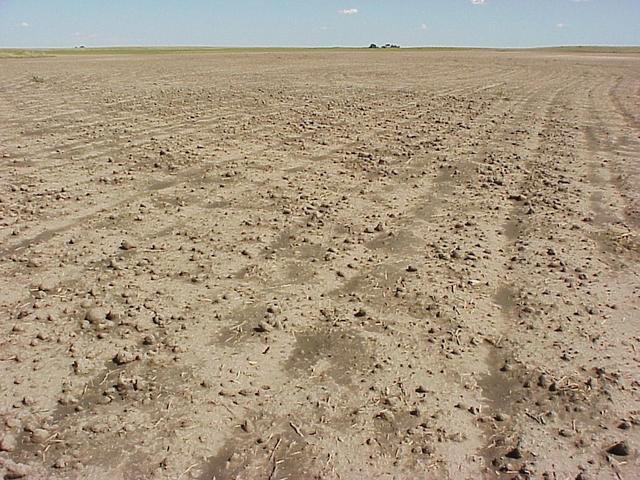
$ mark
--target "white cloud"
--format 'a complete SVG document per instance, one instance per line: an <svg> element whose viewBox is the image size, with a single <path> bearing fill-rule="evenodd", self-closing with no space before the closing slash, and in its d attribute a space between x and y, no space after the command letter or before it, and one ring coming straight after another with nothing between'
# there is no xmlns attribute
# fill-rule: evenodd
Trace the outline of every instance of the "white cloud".
<svg viewBox="0 0 640 480"><path fill-rule="evenodd" d="M346 8L348 9L344 9L338 10L338 13L342 15L354 15L359 13L357 12L359 12L357 8Z"/></svg>
<svg viewBox="0 0 640 480"><path fill-rule="evenodd" d="M27 22L24 22L24 21L20 23L20 27L25 28L29 28L30 26L31 25Z"/></svg>
<svg viewBox="0 0 640 480"><path fill-rule="evenodd" d="M423 23L422 23L420 27L422 31L423 30L427 30L428 28L427 24Z"/></svg>
<svg viewBox="0 0 640 480"><path fill-rule="evenodd" d="M568 25L564 23L558 23L557 22L556 27L561 29L567 27Z"/></svg>
<svg viewBox="0 0 640 480"><path fill-rule="evenodd" d="M471 3L475 5L485 5L487 2L487 0L471 0Z"/></svg>

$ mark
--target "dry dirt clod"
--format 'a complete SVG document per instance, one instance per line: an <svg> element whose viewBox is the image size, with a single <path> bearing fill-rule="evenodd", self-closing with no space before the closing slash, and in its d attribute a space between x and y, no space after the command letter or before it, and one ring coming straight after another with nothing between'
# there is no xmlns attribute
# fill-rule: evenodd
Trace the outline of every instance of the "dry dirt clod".
<svg viewBox="0 0 640 480"><path fill-rule="evenodd" d="M506 457L512 459L518 460L523 458L523 455L519 447L515 447L505 454Z"/></svg>
<svg viewBox="0 0 640 480"><path fill-rule="evenodd" d="M50 432L44 429L38 428L33 431L31 436L31 440L33 443L40 444L45 443L48 438L49 438L50 434Z"/></svg>
<svg viewBox="0 0 640 480"><path fill-rule="evenodd" d="M57 286L57 283L55 279L47 278L49 279L45 279L41 282L40 283L38 287L41 291L49 293L55 291Z"/></svg>
<svg viewBox="0 0 640 480"><path fill-rule="evenodd" d="M126 239L121 242L120 249L126 251L132 250L136 248L136 245L131 241Z"/></svg>
<svg viewBox="0 0 640 480"><path fill-rule="evenodd" d="M254 329L256 332L261 333L267 333L271 331L272 331L272 326L265 322L259 322L255 328Z"/></svg>
<svg viewBox="0 0 640 480"><path fill-rule="evenodd" d="M538 379L538 383L537 381L538 386L542 387L543 388L548 388L552 381L547 375L543 374L541 374Z"/></svg>
<svg viewBox="0 0 640 480"><path fill-rule="evenodd" d="M251 433L255 431L255 428L252 421L249 419L245 419L243 423L241 425L242 430L247 433Z"/></svg>
<svg viewBox="0 0 640 480"><path fill-rule="evenodd" d="M512 200L519 201L523 201L527 200L527 196L520 193L518 194L513 194L509 195L509 199Z"/></svg>
<svg viewBox="0 0 640 480"><path fill-rule="evenodd" d="M607 453L618 456L626 456L630 455L631 451L630 447L626 441L621 441L611 446L607 449Z"/></svg>
<svg viewBox="0 0 640 480"><path fill-rule="evenodd" d="M561 436L565 438L570 438L574 436L574 432L572 430L566 429L560 429L559 434Z"/></svg>
<svg viewBox="0 0 640 480"><path fill-rule="evenodd" d="M127 351L123 350L118 352L113 359L114 363L118 365L122 365L134 362L138 359L138 356L132 352Z"/></svg>
<svg viewBox="0 0 640 480"><path fill-rule="evenodd" d="M365 309L363 308L361 308L353 315L358 318L366 317L367 315L367 313Z"/></svg>
<svg viewBox="0 0 640 480"><path fill-rule="evenodd" d="M13 462L13 461L0 458L0 467L4 467L6 471L4 475L4 480L10 480L21 479L27 477L32 474L34 469L30 466L25 464Z"/></svg>
<svg viewBox="0 0 640 480"><path fill-rule="evenodd" d="M89 321L90 323L95 325L105 321L107 316L106 312L100 308L90 308L85 314L85 320Z"/></svg>
<svg viewBox="0 0 640 480"><path fill-rule="evenodd" d="M5 435L0 442L0 451L11 452L13 452L17 447L17 439L11 434L5 434Z"/></svg>
<svg viewBox="0 0 640 480"><path fill-rule="evenodd" d="M394 423L395 421L395 415L389 410L382 410L375 416L380 419L381 419L390 423Z"/></svg>
<svg viewBox="0 0 640 480"><path fill-rule="evenodd" d="M628 430L632 428L632 424L629 422L625 420L624 420L618 424L617 428L621 429L622 430Z"/></svg>

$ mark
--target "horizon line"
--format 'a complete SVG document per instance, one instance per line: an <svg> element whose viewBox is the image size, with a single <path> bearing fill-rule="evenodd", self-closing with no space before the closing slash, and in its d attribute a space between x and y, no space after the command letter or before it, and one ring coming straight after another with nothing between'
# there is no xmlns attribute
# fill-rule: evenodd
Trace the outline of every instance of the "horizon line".
<svg viewBox="0 0 640 480"><path fill-rule="evenodd" d="M281 45L205 45L183 44L161 44L147 45L133 44L129 45L125 44L101 45L97 46L91 45L78 44L70 46L44 46L10 47L0 46L0 50L51 50L88 49L124 49L128 48L145 49L169 49L173 48L196 49L320 49L373 49L366 45ZM400 49L485 49L518 50L552 48L640 48L640 44L548 44L546 45L514 46L486 46L464 45L399 45ZM385 43L386 44L377 44L379 49L386 45L393 45Z"/></svg>

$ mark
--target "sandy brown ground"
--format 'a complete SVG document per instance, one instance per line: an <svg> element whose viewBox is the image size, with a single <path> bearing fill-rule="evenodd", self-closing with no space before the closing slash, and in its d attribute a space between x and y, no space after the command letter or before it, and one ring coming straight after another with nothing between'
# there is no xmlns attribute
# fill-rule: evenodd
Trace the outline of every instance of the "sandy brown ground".
<svg viewBox="0 0 640 480"><path fill-rule="evenodd" d="M512 479L640 479L640 317L640 56L538 52L298 52L139 56L96 56L0 60L0 473L6 478L149 479Z"/></svg>

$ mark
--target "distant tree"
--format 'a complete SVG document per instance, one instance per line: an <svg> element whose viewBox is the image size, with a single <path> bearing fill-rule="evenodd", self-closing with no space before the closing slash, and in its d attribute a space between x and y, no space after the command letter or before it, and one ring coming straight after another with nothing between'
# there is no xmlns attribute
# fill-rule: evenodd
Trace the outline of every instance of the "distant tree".
<svg viewBox="0 0 640 480"><path fill-rule="evenodd" d="M373 43L368 47L374 49L379 47L374 43Z"/></svg>

